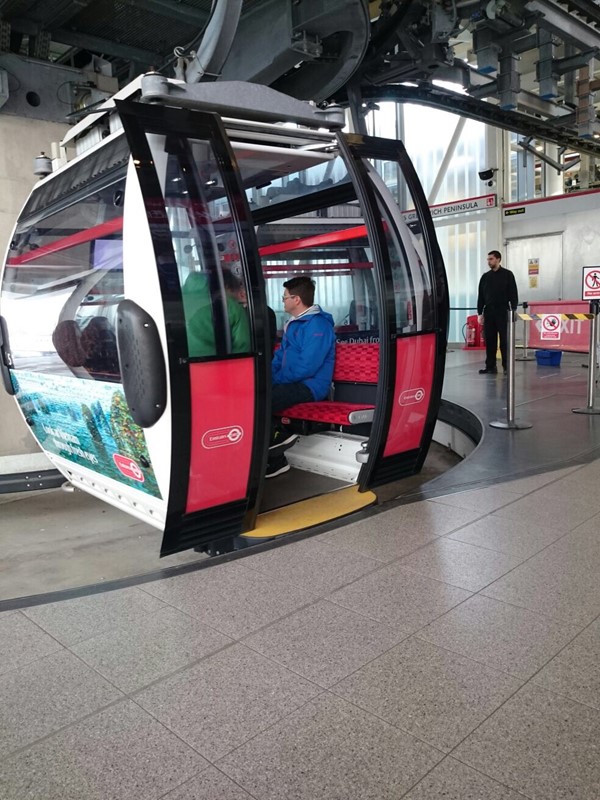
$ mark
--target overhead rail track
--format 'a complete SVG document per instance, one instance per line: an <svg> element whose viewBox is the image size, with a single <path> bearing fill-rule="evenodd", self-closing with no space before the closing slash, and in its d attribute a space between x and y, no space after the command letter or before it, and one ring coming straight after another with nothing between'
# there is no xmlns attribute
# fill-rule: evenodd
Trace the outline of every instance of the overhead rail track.
<svg viewBox="0 0 600 800"><path fill-rule="evenodd" d="M580 137L560 127L560 118L550 123L513 111L502 110L489 103L455 93L451 94L430 87L424 88L411 87L400 85L365 87L362 91L363 100L376 101L392 101L402 103L413 103L443 110L528 137L535 138L562 146L566 146L596 158L600 157L600 141ZM344 103L344 98L337 97L337 102Z"/></svg>

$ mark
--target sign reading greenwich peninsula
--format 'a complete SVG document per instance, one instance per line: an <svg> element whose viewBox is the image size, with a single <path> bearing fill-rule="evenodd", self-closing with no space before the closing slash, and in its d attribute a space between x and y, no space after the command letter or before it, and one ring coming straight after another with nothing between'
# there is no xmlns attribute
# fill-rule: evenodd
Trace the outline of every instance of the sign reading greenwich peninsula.
<svg viewBox="0 0 600 800"><path fill-rule="evenodd" d="M430 212L434 220L435 218L477 211L486 210L497 206L497 194L491 194L484 196L430 206ZM404 220L408 223L415 222L417 219L416 211L402 212Z"/></svg>

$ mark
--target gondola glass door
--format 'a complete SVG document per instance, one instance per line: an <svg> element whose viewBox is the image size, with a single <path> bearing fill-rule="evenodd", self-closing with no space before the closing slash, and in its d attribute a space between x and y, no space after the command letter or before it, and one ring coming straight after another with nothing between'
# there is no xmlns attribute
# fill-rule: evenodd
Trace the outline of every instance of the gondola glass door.
<svg viewBox="0 0 600 800"><path fill-rule="evenodd" d="M266 458L266 428L269 402L268 391L264 293L250 214L234 160L219 119L215 115L119 102L118 108L130 145L153 246L155 264L125 272L126 294L129 275L138 283L143 280L144 268L157 271L166 335L171 426L170 449L170 488L162 555L199 545L232 538L253 525L256 514L258 489ZM129 406L138 406L152 375L146 373L141 383L136 375L123 379ZM126 348L137 310L124 306L119 342ZM126 240L135 241L135 232L126 226Z"/></svg>
<svg viewBox="0 0 600 800"><path fill-rule="evenodd" d="M363 209L374 261L378 266L378 281L383 297L380 329L381 341L380 413L369 441L369 456L358 478L361 488L374 487L416 472L421 468L432 438L440 402L447 342L448 294L446 274L427 203L420 182L401 142L354 135L340 137Z"/></svg>

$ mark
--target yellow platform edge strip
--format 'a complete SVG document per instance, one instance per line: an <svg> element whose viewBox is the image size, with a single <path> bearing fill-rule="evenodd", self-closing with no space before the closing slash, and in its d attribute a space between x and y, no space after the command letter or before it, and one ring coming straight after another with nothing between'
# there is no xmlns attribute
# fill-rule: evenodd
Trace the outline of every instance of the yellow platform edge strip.
<svg viewBox="0 0 600 800"><path fill-rule="evenodd" d="M376 495L369 491L360 493L356 485L315 497L300 501L284 508L276 509L259 515L255 529L241 535L247 539L260 539L273 537L315 526L346 515L371 505L376 502Z"/></svg>

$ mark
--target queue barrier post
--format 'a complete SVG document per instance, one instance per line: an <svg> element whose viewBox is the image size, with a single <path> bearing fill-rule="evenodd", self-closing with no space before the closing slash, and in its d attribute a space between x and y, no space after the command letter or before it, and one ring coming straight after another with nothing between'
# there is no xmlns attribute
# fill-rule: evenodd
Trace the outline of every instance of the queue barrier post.
<svg viewBox="0 0 600 800"><path fill-rule="evenodd" d="M529 326L528 321L524 315L523 319L523 354L515 359L517 361L533 361L535 357L528 355L528 338ZM528 304L527 300L522 303L524 314L527 315Z"/></svg>
<svg viewBox="0 0 600 800"><path fill-rule="evenodd" d="M524 421L517 421L515 418L515 392L514 388L515 378L515 330L516 318L514 309L509 307L507 314L507 370L507 419L489 422L490 427L515 430L532 428L532 424Z"/></svg>
<svg viewBox="0 0 600 800"><path fill-rule="evenodd" d="M600 409L596 408L595 402L596 377L598 345L598 324L599 300L592 300L590 303L590 311L591 317L588 374L587 407L573 408L573 413L592 415L600 414Z"/></svg>

